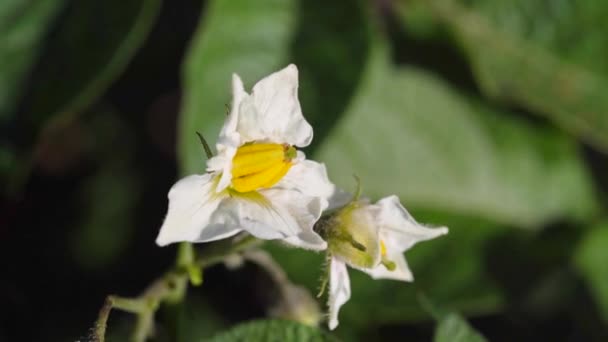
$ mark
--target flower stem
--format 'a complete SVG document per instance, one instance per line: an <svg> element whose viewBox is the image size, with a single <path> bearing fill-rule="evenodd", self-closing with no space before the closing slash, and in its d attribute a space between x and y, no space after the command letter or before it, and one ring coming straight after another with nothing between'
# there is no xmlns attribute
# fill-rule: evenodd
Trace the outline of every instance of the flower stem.
<svg viewBox="0 0 608 342"><path fill-rule="evenodd" d="M231 240L226 240L210 245L208 249L195 258L193 249L191 244L182 244L179 249L176 265L148 286L141 295L134 298L126 298L113 295L108 296L100 311L91 336L92 341L99 342L104 342L108 318L112 309L117 309L137 315L137 323L132 336L133 342L142 342L152 335L154 330L154 315L162 302L174 303L182 301L185 296L189 278L195 286L199 280L202 282L202 269L223 262L228 256L245 251L260 245L262 241L250 235L244 235ZM200 279L196 280L197 274L201 274Z"/></svg>
<svg viewBox="0 0 608 342"><path fill-rule="evenodd" d="M330 269L331 259L332 257L330 252L327 252L325 256L325 263L324 261L322 276L319 291L316 297L321 298L325 291L328 283L329 281L330 273Z"/></svg>

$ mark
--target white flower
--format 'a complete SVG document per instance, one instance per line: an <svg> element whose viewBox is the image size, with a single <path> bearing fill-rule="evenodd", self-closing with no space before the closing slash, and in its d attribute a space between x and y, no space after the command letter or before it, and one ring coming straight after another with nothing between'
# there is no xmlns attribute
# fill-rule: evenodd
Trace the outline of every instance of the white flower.
<svg viewBox="0 0 608 342"><path fill-rule="evenodd" d="M310 144L313 134L312 127L303 117L297 95L298 81L298 71L294 64L268 76L257 83L250 94L245 91L241 79L235 74L232 81L233 98L231 110L221 130L217 145L217 154L207 162L207 174L189 176L177 182L170 191L168 212L155 243L161 246L180 241L205 242L230 237L244 230L261 239L281 239L288 243L304 248L320 250L326 248L326 243L311 228L328 204L327 199L334 193L334 185L329 182L324 165L305 159L305 155L294 147L304 147Z"/></svg>
<svg viewBox="0 0 608 342"><path fill-rule="evenodd" d="M384 278L405 281L413 281L413 276L407 264L403 253L409 249L418 242L435 238L448 233L447 227L429 228L417 223L401 204L396 196L390 196L382 199L375 204L369 204L362 202L354 202L348 205L335 215L333 221L329 223L335 232L328 232L329 240L329 249L332 256L330 263L329 290L329 328L334 329L338 324L338 314L340 307L349 300L351 292L349 279L346 265L356 268L367 273L374 279Z"/></svg>

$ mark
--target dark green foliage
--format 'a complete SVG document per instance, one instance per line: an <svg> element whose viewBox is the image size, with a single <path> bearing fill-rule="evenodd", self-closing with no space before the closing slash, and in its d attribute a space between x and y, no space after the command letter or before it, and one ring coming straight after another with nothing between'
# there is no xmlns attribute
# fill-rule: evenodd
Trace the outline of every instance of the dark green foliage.
<svg viewBox="0 0 608 342"><path fill-rule="evenodd" d="M608 332L608 243L607 218L608 164L608 2L600 0L397 0L393 1L249 0L175 0L87 1L65 0L30 1L0 0L0 179L3 197L0 207L0 259L2 263L0 340L72 340L85 335L107 293L136 295L174 262L174 249L153 244L166 210L166 193L178 176L204 172L206 156L196 132L203 135L212 152L231 100L231 74L240 74L247 90L261 78L293 62L299 68L301 109L316 131L312 145L305 149L308 157L325 163L332 181L346 190L354 189L353 173L360 177L364 196L375 200L395 193L420 222L450 227L449 234L405 252L415 282L377 281L351 268L352 297L342 308L339 327L333 332L280 320L261 320L277 302L275 286L264 271L251 263L230 272L221 266L205 270L205 283L189 292L186 303L163 307L156 317L156 341L327 341L344 340L471 341L606 340ZM268 243L265 247L284 269L290 281L317 293L324 255ZM112 314L107 340L125 340L134 323L128 315ZM446 311L432 316L420 303L421 293Z"/></svg>

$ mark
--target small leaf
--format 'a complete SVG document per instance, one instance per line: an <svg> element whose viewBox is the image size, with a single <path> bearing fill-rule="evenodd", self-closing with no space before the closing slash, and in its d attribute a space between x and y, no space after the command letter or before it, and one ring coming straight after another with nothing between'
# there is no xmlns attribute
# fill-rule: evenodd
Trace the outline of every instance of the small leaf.
<svg viewBox="0 0 608 342"><path fill-rule="evenodd" d="M275 320L260 320L242 324L237 326L226 332L218 334L209 340L211 342L230 342L237 341L260 342L273 341L290 342L307 341L312 342L337 341L337 339L322 331L312 327L289 321Z"/></svg>
<svg viewBox="0 0 608 342"><path fill-rule="evenodd" d="M473 329L466 320L459 315L454 313L450 313L440 320L439 324L435 332L433 342L485 342L486 340L483 336Z"/></svg>

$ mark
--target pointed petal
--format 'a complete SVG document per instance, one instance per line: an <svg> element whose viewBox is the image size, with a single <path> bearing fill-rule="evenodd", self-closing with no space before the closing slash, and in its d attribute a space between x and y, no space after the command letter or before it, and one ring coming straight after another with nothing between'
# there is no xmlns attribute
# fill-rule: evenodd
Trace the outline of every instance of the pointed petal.
<svg viewBox="0 0 608 342"><path fill-rule="evenodd" d="M305 160L302 152L301 157L302 159L296 162L285 176L274 187L285 189L294 189L308 196L320 197L327 200L333 195L336 190L335 184L331 183L328 177L325 165L311 160Z"/></svg>
<svg viewBox="0 0 608 342"><path fill-rule="evenodd" d="M335 186L333 193L329 196L328 201L328 205L327 210L332 210L344 207L353 200L353 195L346 191Z"/></svg>
<svg viewBox="0 0 608 342"><path fill-rule="evenodd" d="M289 203L290 210L299 221L302 232L295 236L284 240L288 243L303 248L317 250L321 250L326 249L327 245L325 241L316 233L313 230L314 223L319 219L322 213L328 206L327 199L335 192L336 186L329 181L326 169L324 164L305 159L305 155L302 152L298 151L297 161L281 181L275 185L274 193L282 195L276 199L282 203ZM287 198L289 197L295 197L295 199Z"/></svg>
<svg viewBox="0 0 608 342"><path fill-rule="evenodd" d="M237 125L241 103L250 96L245 92L242 81L238 75L233 74L232 81L232 86L233 98L230 112L226 119L222 128L216 145L217 155L207 162L207 172L221 172L221 176L216 191L221 192L230 184L232 176L231 171L233 158L236 153L237 149L241 144L241 139L240 135L237 131Z"/></svg>
<svg viewBox="0 0 608 342"><path fill-rule="evenodd" d="M199 242L197 243L205 242L209 242L222 239L228 238L234 236L244 230L232 226L228 226L219 224L209 224L201 233L196 239L192 240L192 242Z"/></svg>
<svg viewBox="0 0 608 342"><path fill-rule="evenodd" d="M259 238L267 240L278 239L283 239L300 233L300 228L296 220L285 207L258 192L251 192L242 194L232 194L228 197L224 198L211 218L211 222L215 225L229 227L232 229L242 229Z"/></svg>
<svg viewBox="0 0 608 342"><path fill-rule="evenodd" d="M215 228L209 230L210 219L220 203L220 198L214 194L214 183L212 174L206 174L204 175L194 175L186 177L176 183L171 189L168 194L169 202L168 211L156 241L158 245L163 246L172 243L182 241L201 241L202 236L204 241L209 241L219 239L236 234L233 229Z"/></svg>
<svg viewBox="0 0 608 342"><path fill-rule="evenodd" d="M237 146L223 145L218 144L217 147L218 154L212 158L208 160L207 165L207 172L215 172L220 173L220 178L217 185L215 189L216 192L221 192L227 188L230 184L232 179L232 161L237 151Z"/></svg>
<svg viewBox="0 0 608 342"><path fill-rule="evenodd" d="M313 229L315 223L320 217L327 203L324 199L317 197L307 196L296 190L275 188L261 191L276 207L282 207L282 211L288 213L288 215L294 219L298 226L298 230L296 234L286 237L283 241L297 247L314 250L323 250L327 248L327 244Z"/></svg>
<svg viewBox="0 0 608 342"><path fill-rule="evenodd" d="M329 329L332 330L336 328L339 322L338 319L338 314L341 307L343 305L349 300L351 295L350 282L346 265L342 262L334 258L332 258L330 262L329 297L328 303L329 309Z"/></svg>
<svg viewBox="0 0 608 342"><path fill-rule="evenodd" d="M448 233L448 227L428 228L418 223L407 211L401 204L397 196L392 195L384 198L376 203L382 209L378 217L378 222L380 226L380 235L389 249L395 249L401 252L406 251L418 242L432 239Z"/></svg>
<svg viewBox="0 0 608 342"><path fill-rule="evenodd" d="M239 117L239 113L240 107L242 102L249 97L249 94L245 91L242 80L240 78L237 74L232 74L232 94L233 96L229 114L225 121L220 133L219 139L218 143L223 143L222 139L228 138L232 138L236 133L238 137L237 126Z"/></svg>
<svg viewBox="0 0 608 342"><path fill-rule="evenodd" d="M291 64L285 68L268 76L257 83L253 88L252 95L243 100L239 109L239 117L237 128L243 142L262 140L304 147L310 144L313 136L312 127L303 117L297 93L298 89L298 71L295 65Z"/></svg>
<svg viewBox="0 0 608 342"><path fill-rule="evenodd" d="M301 232L296 235L283 239L283 243L284 242L288 244L299 248L311 250L320 251L327 249L327 243L315 232L311 230L306 230Z"/></svg>
<svg viewBox="0 0 608 342"><path fill-rule="evenodd" d="M393 271L388 270L384 265L380 264L375 267L371 269L359 269L370 275L374 279L390 279L410 282L414 280L413 275L407 264L407 263L402 253L388 253L387 258L391 261L395 263L396 267Z"/></svg>
<svg viewBox="0 0 608 342"><path fill-rule="evenodd" d="M342 207L350 202L352 198L351 194L336 187L329 179L327 173L325 164L316 162L311 160L306 160L306 156L302 151L298 151L294 166L290 170L290 172L275 186L286 188L291 188L298 189L304 193L311 196L318 196L328 200L328 206L325 210L330 210Z"/></svg>

